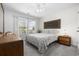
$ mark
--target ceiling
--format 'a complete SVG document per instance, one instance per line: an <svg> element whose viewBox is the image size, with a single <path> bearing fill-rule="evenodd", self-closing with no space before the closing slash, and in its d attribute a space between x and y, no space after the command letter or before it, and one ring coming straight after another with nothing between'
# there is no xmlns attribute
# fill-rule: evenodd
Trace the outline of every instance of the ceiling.
<svg viewBox="0 0 79 59"><path fill-rule="evenodd" d="M49 14L57 12L62 10L65 9L75 6L79 5L78 3L5 3L3 4L5 8L6 8L20 12L27 14L28 14L39 17L44 17L45 15L49 15Z"/></svg>

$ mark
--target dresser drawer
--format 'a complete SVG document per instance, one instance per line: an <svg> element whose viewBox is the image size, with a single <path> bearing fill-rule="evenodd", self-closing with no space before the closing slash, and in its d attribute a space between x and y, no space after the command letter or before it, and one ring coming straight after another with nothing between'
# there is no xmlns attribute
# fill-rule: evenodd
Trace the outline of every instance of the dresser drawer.
<svg viewBox="0 0 79 59"><path fill-rule="evenodd" d="M21 56L25 53L22 52L24 52L23 49L23 41L21 40L17 41L16 41L3 44L0 45L0 55L7 56ZM1 52L2 50L2 54Z"/></svg>

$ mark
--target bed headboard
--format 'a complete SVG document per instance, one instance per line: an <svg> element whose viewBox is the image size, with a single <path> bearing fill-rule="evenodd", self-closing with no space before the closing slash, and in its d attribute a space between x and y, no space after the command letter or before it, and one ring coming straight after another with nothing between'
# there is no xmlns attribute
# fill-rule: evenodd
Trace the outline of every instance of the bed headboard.
<svg viewBox="0 0 79 59"><path fill-rule="evenodd" d="M61 19L56 19L58 20L55 20L44 22L44 29L57 29L61 28Z"/></svg>

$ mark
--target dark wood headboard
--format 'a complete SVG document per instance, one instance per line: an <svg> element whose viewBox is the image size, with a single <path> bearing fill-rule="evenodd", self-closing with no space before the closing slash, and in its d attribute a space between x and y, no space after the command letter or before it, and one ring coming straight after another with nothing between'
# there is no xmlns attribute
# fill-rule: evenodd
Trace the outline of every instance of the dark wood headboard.
<svg viewBox="0 0 79 59"><path fill-rule="evenodd" d="M49 22L44 22L44 29L57 29L61 28L61 19L56 19L58 20L47 21Z"/></svg>

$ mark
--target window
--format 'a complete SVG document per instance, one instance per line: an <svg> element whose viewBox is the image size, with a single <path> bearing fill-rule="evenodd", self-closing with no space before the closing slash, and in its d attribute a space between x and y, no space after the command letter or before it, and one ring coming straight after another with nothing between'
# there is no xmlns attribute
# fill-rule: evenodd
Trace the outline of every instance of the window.
<svg viewBox="0 0 79 59"><path fill-rule="evenodd" d="M27 32L27 22L25 21L20 20L18 23L19 29L19 31L23 32Z"/></svg>
<svg viewBox="0 0 79 59"><path fill-rule="evenodd" d="M14 31L20 36L23 36L28 33L33 33L36 29L36 21L31 19L29 19L22 17L15 17L15 19L14 24L15 22L14 29L15 27Z"/></svg>
<svg viewBox="0 0 79 59"><path fill-rule="evenodd" d="M30 20L29 19L28 25L28 29L29 33L33 33L35 31L36 25L36 21Z"/></svg>

